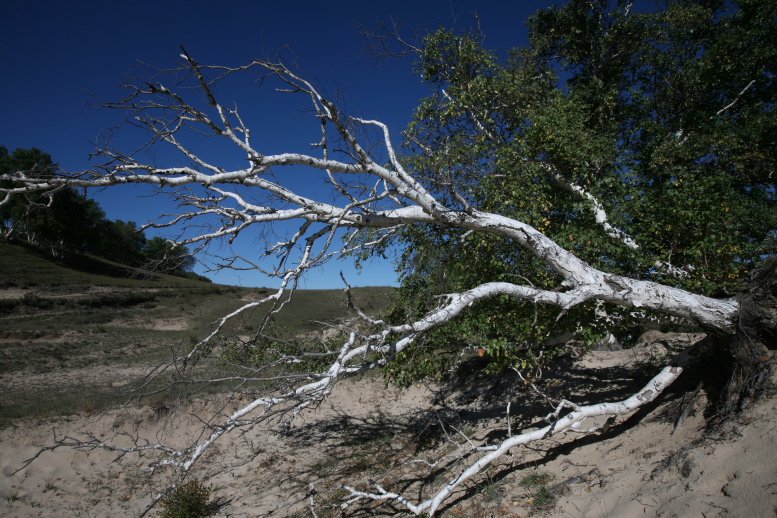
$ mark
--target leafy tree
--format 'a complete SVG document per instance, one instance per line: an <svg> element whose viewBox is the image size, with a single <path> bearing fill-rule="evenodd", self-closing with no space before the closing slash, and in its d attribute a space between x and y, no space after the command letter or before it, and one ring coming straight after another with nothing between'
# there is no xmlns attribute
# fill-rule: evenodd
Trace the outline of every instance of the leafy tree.
<svg viewBox="0 0 777 518"><path fill-rule="evenodd" d="M777 258L764 257L775 253L774 116L774 9L764 0L733 3L672 1L656 12L631 11L632 3L574 2L531 18L531 46L501 56L484 48L480 34L431 33L418 53L417 70L432 89L406 133L408 154L400 157L384 123L347 116L314 85L280 62L257 60L235 67L199 64L183 49L178 66L152 72L153 80L128 86L128 96L106 106L131 113L130 129L140 126L151 135L148 146L167 145L182 153L188 166L165 167L143 159L154 153L119 151L107 142L100 152L106 163L78 174L0 176L13 184L0 187L10 198L69 186L86 189L138 183L157 185L186 208L158 226L187 225L191 232L181 244L203 246L260 228L266 247L257 257L221 257L222 267L258 270L278 279L280 288L229 313L211 326L206 337L153 373L172 390L231 383L235 411L203 420L203 430L184 446L137 440L133 446L112 446L88 433L83 440L64 439L57 444L143 453L155 466L179 469L179 484L214 443L233 430L263 423L290 423L305 409L319 405L339 380L377 368L393 368L401 382L440 371L434 361L452 347L459 357L466 348L484 345L495 368L511 365L521 374L554 354L548 336L561 328L596 339L637 317L660 315L708 333L735 354L743 382L730 393L757 394L771 374L770 351L777 335ZM340 255L366 258L394 244L400 245L404 303L384 320L360 314L363 325L310 348L270 336L272 315L283 308L303 275ZM457 457L437 460L453 473L432 497L420 502L373 482L370 490L344 486L349 504L361 499L395 502L416 514L434 515L446 498L510 449L569 430L592 432L601 428L582 426L589 418L625 416L654 400L680 376L690 356L682 353L628 399L580 406L563 399L556 401L544 428L513 433L497 444L461 450ZM269 143L254 139L235 103L218 100L219 86L248 71L260 71L264 84L303 100L315 115L303 142L319 142L309 154L263 148ZM233 147L237 155L227 167L186 146L190 131ZM330 194L302 194L287 167L303 168L333 190ZM261 306L270 309L259 327L229 340L221 332ZM299 222L296 232L274 239L267 225ZM156 237L145 250L163 249L162 259L183 251ZM139 385L158 395L160 388L146 379ZM739 41L747 44L750 55L740 60ZM220 366L229 371L224 377L212 374Z"/></svg>
<svg viewBox="0 0 777 518"><path fill-rule="evenodd" d="M598 269L719 297L734 296L762 257L776 253L777 205L774 178L777 129L775 114L776 13L773 2L669 2L654 12L634 12L630 1L613 6L607 1L573 1L562 7L541 11L529 20L531 46L500 55L485 48L479 33L458 35L443 29L428 35L415 65L434 93L422 102L406 135L412 163L429 189L465 210L493 211L529 223ZM547 290L560 289L562 278L512 240L434 226L404 230L401 265L403 302L394 310L396 319L426 312L437 304L437 294L472 288L484 282L522 280ZM486 301L417 344L418 348L448 343L456 336L488 348L496 367L508 364L526 366L555 352L546 339L564 327L593 342L608 332L627 333L630 313L609 305L583 304L558 321L558 312L507 299ZM405 376L418 370L415 362L394 369ZM606 311L610 319L596 319Z"/></svg>
<svg viewBox="0 0 777 518"><path fill-rule="evenodd" d="M125 222L121 220L105 220L101 222L99 244L94 254L109 260L132 266L138 266L143 265L146 259L145 250L149 241L133 221Z"/></svg>
<svg viewBox="0 0 777 518"><path fill-rule="evenodd" d="M78 193L72 188L65 186L44 193L31 192L22 197L12 199L0 207L0 215L5 238L12 238L18 235L56 255L67 251L90 252L97 250L100 235L99 228L105 218L105 214L96 202ZM57 169L50 156L36 148L26 149L17 149L9 155L6 147L0 147L0 168L4 174L13 174L20 171L37 178L45 178L53 176ZM12 186L14 182L4 179L4 186Z"/></svg>
<svg viewBox="0 0 777 518"><path fill-rule="evenodd" d="M100 230L101 224L105 219L105 213L96 201L87 198L73 189L64 189L54 195L52 204L47 213L49 220L41 229L40 234L43 242L56 250L92 253L98 249L101 235Z"/></svg>
<svg viewBox="0 0 777 518"><path fill-rule="evenodd" d="M41 215L33 210L37 206L46 206L50 199L37 192L31 192L25 195L8 199L0 208L0 219L4 238L10 238L17 234L31 236L35 234L41 223ZM35 148L27 150L17 149L10 155L6 146L0 146L0 174L10 175L20 170L27 171L30 176L41 177L51 174L56 167L52 160L51 156ZM14 185L11 180L0 180L0 186L8 188Z"/></svg>
<svg viewBox="0 0 777 518"><path fill-rule="evenodd" d="M69 252L89 253L130 266L142 266L177 275L189 274L196 262L184 245L175 245L160 237L148 240L134 222L115 221L109 220L97 202L87 198L71 187L63 186L47 192L32 191L21 196L12 197L0 206L0 222L4 237L9 240L18 236L56 255ZM40 179L51 178L59 169L50 156L36 148L15 150L10 155L5 147L0 145L0 173L11 177L20 171L33 178ZM0 180L0 187L12 188L18 185L13 179Z"/></svg>
<svg viewBox="0 0 777 518"><path fill-rule="evenodd" d="M145 259L145 265L153 270L178 275L191 271L195 263L194 259L185 245L177 245L161 237L157 236L147 241L143 249L143 255Z"/></svg>

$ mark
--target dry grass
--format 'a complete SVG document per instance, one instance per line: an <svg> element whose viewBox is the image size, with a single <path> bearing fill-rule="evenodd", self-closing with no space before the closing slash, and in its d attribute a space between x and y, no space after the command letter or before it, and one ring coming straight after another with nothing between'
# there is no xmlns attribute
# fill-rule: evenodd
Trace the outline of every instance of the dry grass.
<svg viewBox="0 0 777 518"><path fill-rule="evenodd" d="M0 273L0 375L4 388L0 401L0 424L25 416L65 415L80 412L96 411L111 403L119 390L146 369L171 357L172 353L190 348L208 333L208 326L216 319L250 301L269 295L269 289L226 286L158 274L150 275L85 256L78 256L65 263L53 261L31 248L0 241L0 254L4 263ZM317 321L334 321L349 316L341 290L300 290L277 319L276 327L290 337L322 327ZM387 306L391 288L359 288L354 291L357 302L370 312ZM268 308L261 307L227 325L227 332L250 333L263 318Z"/></svg>

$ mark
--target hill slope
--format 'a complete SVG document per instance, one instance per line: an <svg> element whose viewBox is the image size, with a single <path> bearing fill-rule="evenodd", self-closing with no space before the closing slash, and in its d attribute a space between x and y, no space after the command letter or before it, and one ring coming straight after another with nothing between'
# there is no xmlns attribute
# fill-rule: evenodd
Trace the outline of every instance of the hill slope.
<svg viewBox="0 0 777 518"><path fill-rule="evenodd" d="M87 256L75 256L66 263L56 261L28 247L0 241L0 255L3 265L0 269L0 387L0 420L29 415L63 414L102 407L123 386L157 363L170 358L171 353L189 348L206 334L210 323L247 302L260 299L271 292L265 288L241 288L140 271ZM321 326L316 321L335 321L352 316L344 305L344 297L341 290L299 290L277 320L278 327L291 335L309 332ZM377 312L388 304L391 288L359 288L354 290L357 302L370 312ZM227 327L230 331L249 334L266 313L261 308Z"/></svg>

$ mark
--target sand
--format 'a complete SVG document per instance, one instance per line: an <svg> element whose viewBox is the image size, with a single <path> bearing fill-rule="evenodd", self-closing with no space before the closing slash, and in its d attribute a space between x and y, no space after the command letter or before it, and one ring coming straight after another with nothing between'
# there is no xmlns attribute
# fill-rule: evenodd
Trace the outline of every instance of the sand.
<svg viewBox="0 0 777 518"><path fill-rule="evenodd" d="M215 516L244 517L273 516L304 516L313 501L318 516L339 516L339 483L367 484L370 477L413 499L431 494L454 473L405 462L417 458L432 459L454 448L440 431L442 421L450 434L461 430L477 444L497 442L506 435L506 403L511 400L512 430L540 425L538 417L549 409L510 376L492 377L475 369L461 375L458 386L416 386L403 390L385 386L380 378L343 381L320 407L304 414L285 435L275 425L263 425L224 438L204 458L192 474L211 486L219 508ZM607 433L582 436L564 435L518 449L478 478L464 484L437 516L486 517L566 516L571 517L777 517L777 399L765 399L713 432L705 431L705 413L700 410L688 416L675 434L675 420L666 417L667 404L678 403L680 395L668 395L643 413L620 422ZM101 438L128 441L122 432L182 444L199 433L199 416L206 416L223 403L229 411L237 402L198 401L178 409L142 406L112 410L101 416L86 413L51 419L22 420L0 430L0 517L105 517L136 516L145 508L151 494L169 475L160 471L151 478L144 471L151 457L61 448L41 454L32 464L14 473L43 446L51 444L53 433L73 435L86 428ZM559 394L600 401L622 399L643 380L625 367L660 357L664 351L660 338L633 350L596 352L563 363L557 370L545 373ZM362 503L346 509L343 516L404 516L400 505ZM538 508L536 490L520 485L526 474L548 472L553 479L545 484L553 501Z"/></svg>

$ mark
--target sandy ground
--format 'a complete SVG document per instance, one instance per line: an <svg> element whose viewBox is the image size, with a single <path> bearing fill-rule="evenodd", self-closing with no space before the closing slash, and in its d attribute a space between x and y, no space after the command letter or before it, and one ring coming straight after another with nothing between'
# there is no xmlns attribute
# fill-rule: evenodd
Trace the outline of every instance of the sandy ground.
<svg viewBox="0 0 777 518"><path fill-rule="evenodd" d="M340 516L338 487L341 482L365 483L369 477L414 499L429 495L448 481L455 471L435 470L404 462L417 458L431 459L451 450L453 443L428 431L444 421L448 431L462 431L478 444L504 439L506 425L505 404L512 400L513 428L539 426L538 417L549 410L508 379L494 380L479 372L465 374L459 387L416 386L404 391L384 386L380 379L345 380L324 404L296 421L289 434L279 434L276 426L258 426L217 443L193 472L214 488L213 496L220 505L216 517L310 516L310 489L316 490L313 500L318 517ZM675 422L662 417L665 404L657 404L641 414L622 421L604 435L562 436L517 449L477 479L467 483L444 505L439 516L454 517L528 516L601 517L777 517L777 399L766 399L713 433L703 434L704 413L689 416L674 435ZM166 479L163 471L150 480L144 472L150 457L63 448L46 452L26 468L16 471L42 447L51 443L53 433L72 434L88 428L98 437L128 443L128 434L182 444L199 434L200 417L214 412L216 402L192 403L184 409L145 406L111 411L102 416L85 414L50 420L21 421L0 431L0 517L105 517L136 516L145 506L154 487ZM621 367L662 354L661 345L647 345L637 350L589 353L556 374L561 393L579 386L591 387L599 401L623 399L633 384ZM536 495L520 483L528 473L549 473L554 478L545 485L554 499L548 507L534 507ZM365 504L345 509L343 516L404 516L400 506ZM236 402L228 402L225 411L233 409Z"/></svg>

